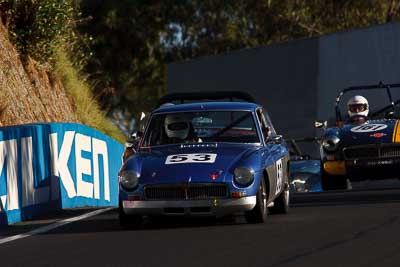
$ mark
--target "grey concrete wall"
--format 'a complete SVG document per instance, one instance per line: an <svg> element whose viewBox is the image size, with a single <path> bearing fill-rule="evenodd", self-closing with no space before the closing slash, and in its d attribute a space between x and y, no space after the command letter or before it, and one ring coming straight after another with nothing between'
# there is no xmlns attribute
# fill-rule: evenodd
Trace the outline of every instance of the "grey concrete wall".
<svg viewBox="0 0 400 267"><path fill-rule="evenodd" d="M400 23L394 23L346 32L337 33L321 37L319 40L319 74L317 77L318 83L317 119L325 119L333 116L334 104L335 97L340 90L346 87L368 84L376 84L380 81L387 83L400 83ZM368 98L372 110L387 104L387 97L380 92L374 92L368 93L360 91L353 94L362 94ZM400 98L400 89L393 92L393 97ZM343 103L345 104L352 93L343 97Z"/></svg>
<svg viewBox="0 0 400 267"><path fill-rule="evenodd" d="M268 110L277 131L287 138L294 138L318 135L320 130L316 130L313 126L315 120L334 119L334 103L337 92L346 87L367 84L375 84L381 81L388 83L400 83L400 23L393 23L373 27L332 34L317 38L296 40L288 43L252 49L246 49L227 54L201 58L191 61L169 64L168 69L168 92L231 90L241 90L249 92ZM376 93L360 93L370 99L371 108L380 107L388 100L382 94ZM400 98L400 89L393 95ZM344 104L351 95L344 96Z"/></svg>
<svg viewBox="0 0 400 267"><path fill-rule="evenodd" d="M316 79L318 58L317 59L318 45L317 39L308 39L264 48L248 49L235 52L229 54L202 58L192 61L170 64L168 70L168 92L177 92L229 90L240 90L248 92L256 98L268 111L275 127L278 132L288 137L295 137L315 134L311 124L316 115L316 104L317 98L316 89L317 83Z"/></svg>

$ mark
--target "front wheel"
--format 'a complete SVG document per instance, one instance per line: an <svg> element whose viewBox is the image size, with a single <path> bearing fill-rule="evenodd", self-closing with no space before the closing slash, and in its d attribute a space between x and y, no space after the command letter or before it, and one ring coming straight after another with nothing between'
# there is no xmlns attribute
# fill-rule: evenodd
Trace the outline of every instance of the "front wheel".
<svg viewBox="0 0 400 267"><path fill-rule="evenodd" d="M254 208L252 210L245 212L245 218L248 223L264 223L267 219L268 210L267 207L267 201L268 195L266 190L266 186L265 179L261 178L260 184L256 197L256 204Z"/></svg>
<svg viewBox="0 0 400 267"><path fill-rule="evenodd" d="M269 211L272 213L270 214L286 214L289 212L290 200L290 192L288 188L286 189L284 189L280 194L274 201L274 206L270 208L269 207Z"/></svg>

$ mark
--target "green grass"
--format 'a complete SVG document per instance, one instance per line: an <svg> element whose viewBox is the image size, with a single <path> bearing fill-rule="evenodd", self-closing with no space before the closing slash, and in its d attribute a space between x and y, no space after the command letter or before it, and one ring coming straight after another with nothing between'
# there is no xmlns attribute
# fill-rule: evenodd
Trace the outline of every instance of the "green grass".
<svg viewBox="0 0 400 267"><path fill-rule="evenodd" d="M111 122L106 116L105 112L100 109L99 105L93 96L92 91L88 83L81 79L80 78L77 70L73 66L66 52L63 49L59 49L55 54L55 73L61 80L65 88L68 95L73 99L75 106L78 119L84 124L100 131L108 135L122 143L125 142L126 138L124 134L120 131L118 127Z"/></svg>

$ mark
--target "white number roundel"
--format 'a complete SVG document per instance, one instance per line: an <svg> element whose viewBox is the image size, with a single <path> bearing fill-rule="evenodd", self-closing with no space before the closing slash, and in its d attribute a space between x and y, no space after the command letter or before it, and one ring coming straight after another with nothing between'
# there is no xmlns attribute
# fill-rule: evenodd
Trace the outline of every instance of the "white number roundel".
<svg viewBox="0 0 400 267"><path fill-rule="evenodd" d="M358 133L371 132L379 131L384 129L387 128L387 125L383 124L367 124L363 125L360 125L352 128L351 131L352 132Z"/></svg>
<svg viewBox="0 0 400 267"><path fill-rule="evenodd" d="M169 155L166 159L165 164L172 164L191 163L214 163L216 159L217 155L218 154L210 153L198 153L194 154L185 154Z"/></svg>

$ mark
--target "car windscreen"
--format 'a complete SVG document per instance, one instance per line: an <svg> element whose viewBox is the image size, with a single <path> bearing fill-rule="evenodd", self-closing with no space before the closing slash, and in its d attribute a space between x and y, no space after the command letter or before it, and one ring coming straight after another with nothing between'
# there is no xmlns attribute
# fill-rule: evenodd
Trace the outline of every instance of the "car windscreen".
<svg viewBox="0 0 400 267"><path fill-rule="evenodd" d="M187 143L216 142L241 143L260 143L252 113L251 111L200 111L198 112L183 112L156 114L152 116L151 120L145 134L143 146L152 146L172 144Z"/></svg>

